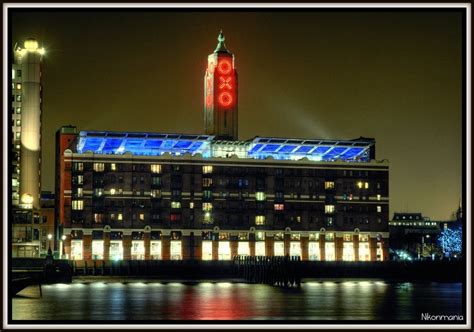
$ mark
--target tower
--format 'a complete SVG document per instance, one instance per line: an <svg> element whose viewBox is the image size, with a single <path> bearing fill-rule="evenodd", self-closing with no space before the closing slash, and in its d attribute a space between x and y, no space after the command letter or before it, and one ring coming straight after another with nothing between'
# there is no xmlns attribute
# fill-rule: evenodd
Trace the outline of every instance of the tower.
<svg viewBox="0 0 474 332"><path fill-rule="evenodd" d="M209 135L214 135L222 139L238 140L238 81L234 55L228 51L224 43L225 39L221 29L218 39L218 45L214 52L208 56L208 64L204 78L204 115L205 133Z"/></svg>
<svg viewBox="0 0 474 332"><path fill-rule="evenodd" d="M14 59L12 71L12 123L13 147L12 201L14 206L38 210L40 206L41 178L40 172L41 162L41 123L42 101L41 68L44 49L38 47L38 43L35 39L29 38L24 43L24 48L14 47Z"/></svg>

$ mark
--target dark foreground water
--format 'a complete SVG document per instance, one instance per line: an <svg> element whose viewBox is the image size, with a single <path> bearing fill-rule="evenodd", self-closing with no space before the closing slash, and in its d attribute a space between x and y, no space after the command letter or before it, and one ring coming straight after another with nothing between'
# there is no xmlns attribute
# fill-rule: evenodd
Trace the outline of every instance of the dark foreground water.
<svg viewBox="0 0 474 332"><path fill-rule="evenodd" d="M12 300L12 320L254 320L277 319L321 320L420 320L422 313L450 315L462 315L462 285L458 283L390 283L382 281L315 281L303 283L300 289L284 289L270 286L239 283L200 283L193 285L174 282L164 283L155 281L135 282L120 282L110 280L103 282L78 282L43 286L43 297L39 298L38 287L29 287Z"/></svg>

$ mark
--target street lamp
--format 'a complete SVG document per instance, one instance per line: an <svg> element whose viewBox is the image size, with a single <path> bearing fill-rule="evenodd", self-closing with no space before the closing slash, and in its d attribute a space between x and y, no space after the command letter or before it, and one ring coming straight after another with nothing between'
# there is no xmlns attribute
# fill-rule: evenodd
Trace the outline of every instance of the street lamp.
<svg viewBox="0 0 474 332"><path fill-rule="evenodd" d="M51 243L52 235L53 234L48 234L47 237L49 241L49 244L48 255L52 255Z"/></svg>
<svg viewBox="0 0 474 332"><path fill-rule="evenodd" d="M65 254L65 249L64 242L66 239L66 235L63 234L61 238L61 246L62 248L61 253L62 257L60 257L64 259L66 255Z"/></svg>

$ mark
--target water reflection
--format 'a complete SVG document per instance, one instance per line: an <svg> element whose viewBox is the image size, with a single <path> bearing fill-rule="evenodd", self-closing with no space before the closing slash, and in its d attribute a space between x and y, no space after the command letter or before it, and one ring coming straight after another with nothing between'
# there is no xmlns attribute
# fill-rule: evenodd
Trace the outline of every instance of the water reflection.
<svg viewBox="0 0 474 332"><path fill-rule="evenodd" d="M461 304L462 288L461 284L435 283L422 284L402 283L389 283L371 280L357 281L313 281L302 284L301 288L286 289L264 285L254 285L239 283L182 283L174 282L164 283L155 281L145 282L101 282L62 284L43 286L43 297L39 298L38 287L30 287L20 292L21 297L13 298L13 320L41 320L248 320L271 319L332 320L419 320L422 312L453 314L461 314Z"/></svg>

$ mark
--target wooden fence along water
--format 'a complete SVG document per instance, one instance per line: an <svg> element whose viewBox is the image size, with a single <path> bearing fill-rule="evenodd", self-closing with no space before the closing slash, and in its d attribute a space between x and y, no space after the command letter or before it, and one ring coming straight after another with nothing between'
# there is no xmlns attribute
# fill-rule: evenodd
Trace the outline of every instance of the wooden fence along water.
<svg viewBox="0 0 474 332"><path fill-rule="evenodd" d="M237 277L243 278L248 281L254 283L268 284L268 285L284 287L300 287L301 283L301 260L299 256L289 257L291 256L275 256L271 257L267 256L257 256L253 257L249 256L236 256L234 259L234 265Z"/></svg>

